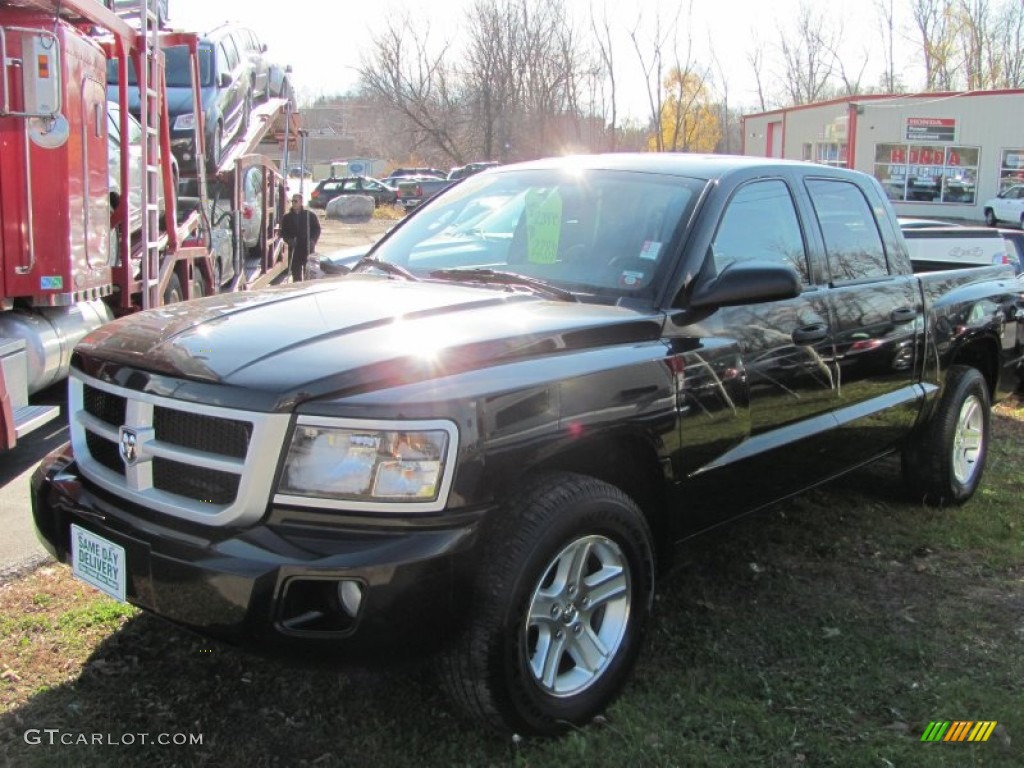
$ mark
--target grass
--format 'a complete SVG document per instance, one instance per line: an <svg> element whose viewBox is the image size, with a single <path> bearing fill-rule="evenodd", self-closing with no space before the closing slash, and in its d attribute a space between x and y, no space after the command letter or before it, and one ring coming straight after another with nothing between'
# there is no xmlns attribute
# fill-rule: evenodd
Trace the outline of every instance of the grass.
<svg viewBox="0 0 1024 768"><path fill-rule="evenodd" d="M47 566L0 588L0 764L24 766L200 765L233 766L605 766L1018 766L1024 764L1024 547L1020 501L1024 484L1024 409L1018 400L999 407L983 491L964 508L936 510L898 501L898 466L882 463L685 545L675 566L662 580L653 624L634 678L621 698L591 726L554 741L500 740L464 721L448 704L423 666L398 662L387 669L298 669L217 646L100 596L72 579L63 566ZM125 733L202 735L202 745L117 744L110 746L27 744L27 731L50 728L74 737L99 733L118 740ZM920 737L930 720L999 720L991 740L980 744L921 744Z"/></svg>
<svg viewBox="0 0 1024 768"><path fill-rule="evenodd" d="M376 219L393 220L400 220L407 214L402 205L380 205L375 207L372 217Z"/></svg>

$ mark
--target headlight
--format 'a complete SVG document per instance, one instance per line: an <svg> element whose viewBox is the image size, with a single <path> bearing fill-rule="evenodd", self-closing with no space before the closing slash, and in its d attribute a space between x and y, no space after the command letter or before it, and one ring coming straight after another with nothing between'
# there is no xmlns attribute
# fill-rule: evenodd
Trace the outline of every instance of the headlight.
<svg viewBox="0 0 1024 768"><path fill-rule="evenodd" d="M458 435L453 423L441 421L389 422L369 422L311 417L300 417L289 448L278 490L277 502L342 509L417 512L439 511L445 507L453 469Z"/></svg>
<svg viewBox="0 0 1024 768"><path fill-rule="evenodd" d="M182 114L175 118L173 130L194 130L195 126L195 117L193 113L185 113L187 114Z"/></svg>

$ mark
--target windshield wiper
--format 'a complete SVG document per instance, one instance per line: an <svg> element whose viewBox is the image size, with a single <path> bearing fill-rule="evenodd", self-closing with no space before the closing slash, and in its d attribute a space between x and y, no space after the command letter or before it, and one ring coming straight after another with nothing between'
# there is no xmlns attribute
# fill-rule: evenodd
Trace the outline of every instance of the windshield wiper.
<svg viewBox="0 0 1024 768"><path fill-rule="evenodd" d="M370 255L360 258L350 271L355 272L362 267L369 267L377 269L393 276L401 277L407 280L416 281L421 280L405 269L392 263L380 260Z"/></svg>
<svg viewBox="0 0 1024 768"><path fill-rule="evenodd" d="M527 288L538 294L564 301L578 301L576 295L569 291L561 289L542 280L528 277L515 273L482 268L453 268L436 270L430 273L430 277L434 279L486 283L508 286L515 286Z"/></svg>

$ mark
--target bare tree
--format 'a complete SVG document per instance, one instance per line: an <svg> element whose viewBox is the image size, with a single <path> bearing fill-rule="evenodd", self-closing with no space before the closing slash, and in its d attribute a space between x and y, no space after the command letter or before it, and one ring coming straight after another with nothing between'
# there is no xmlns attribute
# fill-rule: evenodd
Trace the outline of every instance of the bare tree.
<svg viewBox="0 0 1024 768"><path fill-rule="evenodd" d="M997 32L994 48L997 56L998 68L1000 76L994 87L1011 88L1024 88L1024 2L1008 0L994 25Z"/></svg>
<svg viewBox="0 0 1024 768"><path fill-rule="evenodd" d="M894 0L875 0L875 6L878 16L884 61L884 68L881 80L881 86L886 93L896 93L900 87L896 71L896 65L894 47L894 42L896 34L896 28L894 10Z"/></svg>
<svg viewBox="0 0 1024 768"><path fill-rule="evenodd" d="M911 8L913 17L920 39L925 68L925 89L929 91L940 90L950 90L954 88L958 66L955 53L956 19L954 0L911 0Z"/></svg>
<svg viewBox="0 0 1024 768"><path fill-rule="evenodd" d="M393 112L403 118L407 125L412 149L441 154L444 159L463 163L458 135L462 115L457 78L453 69L447 64L450 45L447 41L434 50L429 41L429 25L421 32L407 16L389 22L379 36L371 37L371 49L361 62L359 73L364 89L381 100Z"/></svg>
<svg viewBox="0 0 1024 768"><path fill-rule="evenodd" d="M807 0L802 0L797 14L795 34L788 34L780 28L779 32L781 40L780 46L785 72L785 80L791 104L796 105L811 103L825 99L838 63L835 52L838 48L840 34L828 27L824 11L813 11Z"/></svg>
<svg viewBox="0 0 1024 768"><path fill-rule="evenodd" d="M746 58L754 73L757 92L758 103L762 112L767 111L768 107L764 86L764 82L763 78L765 63L765 57L764 46L758 37L755 30L753 34L754 43L752 48L747 51Z"/></svg>
<svg viewBox="0 0 1024 768"><path fill-rule="evenodd" d="M970 90L983 89L991 86L994 73L991 65L994 53L993 49L991 8L989 0L959 0L956 10L957 14L959 38L966 87Z"/></svg>
<svg viewBox="0 0 1024 768"><path fill-rule="evenodd" d="M609 84L609 100L610 112L609 131L610 151L616 151L617 125L618 121L617 88L613 46L611 30L607 12L607 6L603 4L600 28L596 14L591 16L592 29L596 42L597 51Z"/></svg>
<svg viewBox="0 0 1024 768"><path fill-rule="evenodd" d="M494 0L478 0L470 13L466 76L473 119L479 137L481 156L487 158L500 157L503 161L508 159L506 148L510 147L518 114L517 107L521 99L522 81L518 66L520 31L516 18Z"/></svg>
<svg viewBox="0 0 1024 768"><path fill-rule="evenodd" d="M660 127L665 105L665 82L670 70L674 68L684 77L690 72L690 46L686 52L686 61L684 65L678 54L678 25L681 5L671 20L664 24L659 7L655 10L653 28L650 37L644 38L641 32L643 25L643 13L639 13L629 35L643 73L648 102L650 125L655 138L654 150L665 151L664 132ZM688 8L692 9L692 0Z"/></svg>

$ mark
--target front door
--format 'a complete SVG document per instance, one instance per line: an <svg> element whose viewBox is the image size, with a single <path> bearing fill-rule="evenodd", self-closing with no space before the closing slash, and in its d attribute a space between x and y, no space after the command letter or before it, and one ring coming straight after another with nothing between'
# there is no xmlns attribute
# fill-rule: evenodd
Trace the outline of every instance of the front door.
<svg viewBox="0 0 1024 768"><path fill-rule="evenodd" d="M729 202L714 236L711 256L718 271L737 260L777 261L795 268L805 289L800 296L789 300L719 309L699 325L703 349L681 353L683 372L680 396L681 428L680 469L685 475L686 516L702 527L727 519L740 511L783 497L828 475L833 464L828 455L834 434L837 387L827 289L811 276L804 235L788 183L781 178L752 181L740 187ZM707 456L709 424L728 437L727 442L715 443L716 455Z"/></svg>

